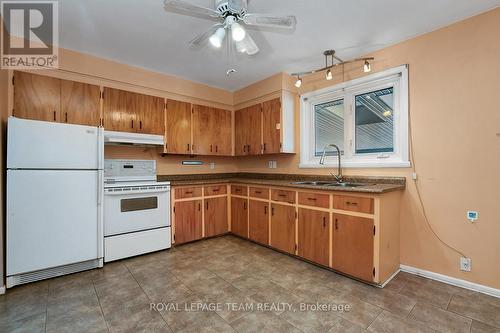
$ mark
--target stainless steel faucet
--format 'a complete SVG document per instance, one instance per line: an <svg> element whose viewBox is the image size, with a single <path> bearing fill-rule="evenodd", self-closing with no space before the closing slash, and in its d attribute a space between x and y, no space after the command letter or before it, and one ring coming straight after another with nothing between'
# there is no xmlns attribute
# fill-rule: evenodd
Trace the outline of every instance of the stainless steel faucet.
<svg viewBox="0 0 500 333"><path fill-rule="evenodd" d="M324 149L322 155L320 159L320 165L324 165L325 164L326 150L331 147L331 148L335 148L337 150L338 164L338 170L337 175L330 173L338 182L342 182L343 180L341 162L341 152L338 146L334 144L329 144L324 147Z"/></svg>

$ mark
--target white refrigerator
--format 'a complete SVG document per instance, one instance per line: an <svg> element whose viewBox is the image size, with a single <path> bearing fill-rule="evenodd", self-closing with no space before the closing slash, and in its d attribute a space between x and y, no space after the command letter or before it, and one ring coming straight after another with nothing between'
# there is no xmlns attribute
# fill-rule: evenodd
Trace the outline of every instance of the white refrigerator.
<svg viewBox="0 0 500 333"><path fill-rule="evenodd" d="M6 257L7 287L102 266L103 250L102 203L103 189L103 128L19 119L11 116L8 120L7 135L7 186L6 209Z"/></svg>

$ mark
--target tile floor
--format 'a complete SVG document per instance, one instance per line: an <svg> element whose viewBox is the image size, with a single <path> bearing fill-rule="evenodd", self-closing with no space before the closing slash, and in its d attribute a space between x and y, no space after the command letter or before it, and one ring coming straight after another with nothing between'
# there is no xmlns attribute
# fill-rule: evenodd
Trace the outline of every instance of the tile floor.
<svg viewBox="0 0 500 333"><path fill-rule="evenodd" d="M500 332L500 299L494 298L407 274L401 273L384 289L375 288L232 236L227 236L182 246L169 250L108 264L102 269L85 272L13 288L0 298L0 332L210 332L440 332ZM313 311L317 303L337 306L337 311ZM307 312L300 309L307 305Z"/></svg>

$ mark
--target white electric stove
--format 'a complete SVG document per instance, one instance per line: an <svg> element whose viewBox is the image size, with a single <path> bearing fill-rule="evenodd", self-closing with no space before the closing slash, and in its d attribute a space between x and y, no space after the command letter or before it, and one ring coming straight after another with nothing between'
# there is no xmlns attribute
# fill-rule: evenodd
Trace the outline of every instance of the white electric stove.
<svg viewBox="0 0 500 333"><path fill-rule="evenodd" d="M108 262L155 251L171 248L170 190L170 182L156 182L156 160L105 160L104 167L104 261Z"/></svg>

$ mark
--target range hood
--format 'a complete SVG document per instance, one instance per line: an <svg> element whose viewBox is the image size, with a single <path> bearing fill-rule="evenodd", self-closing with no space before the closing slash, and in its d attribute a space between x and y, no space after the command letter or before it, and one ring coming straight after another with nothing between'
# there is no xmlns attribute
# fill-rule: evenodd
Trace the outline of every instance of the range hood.
<svg viewBox="0 0 500 333"><path fill-rule="evenodd" d="M160 135L145 134L137 133L120 132L112 131L104 131L104 143L108 145L122 145L145 146L164 146L164 136Z"/></svg>

